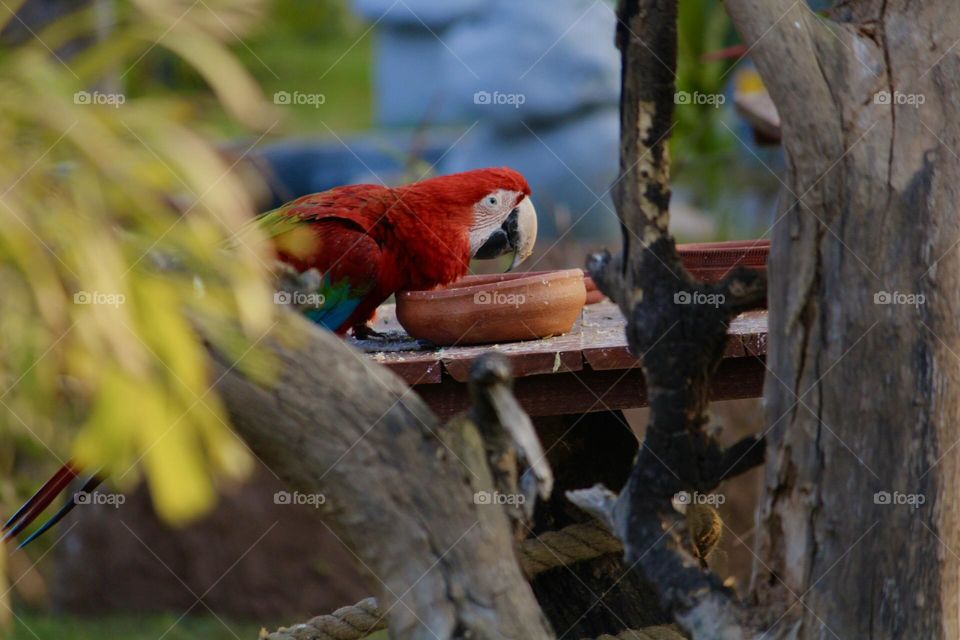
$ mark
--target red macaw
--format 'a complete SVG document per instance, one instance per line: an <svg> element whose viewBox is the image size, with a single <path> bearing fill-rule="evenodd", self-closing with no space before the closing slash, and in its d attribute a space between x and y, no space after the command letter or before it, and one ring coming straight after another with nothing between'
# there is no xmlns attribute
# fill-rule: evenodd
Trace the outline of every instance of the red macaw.
<svg viewBox="0 0 960 640"><path fill-rule="evenodd" d="M453 282L468 273L470 258L492 258L513 252L512 268L531 255L536 236L537 216L530 199L530 189L522 175L508 168L490 168L434 178L396 188L368 185L345 186L300 198L262 216L260 222L272 236L280 259L302 272L314 267L323 275L316 306L305 311L310 319L342 335L352 328L359 338L371 333L366 324L378 306L396 291L426 289Z"/></svg>
<svg viewBox="0 0 960 640"><path fill-rule="evenodd" d="M259 222L272 237L279 259L301 272L315 267L322 275L315 306L305 308L307 317L342 336L351 328L359 338L372 333L367 324L377 307L397 290L427 289L453 282L467 273L471 258L490 259L513 252L512 269L532 254L538 224L528 184L521 174L508 168L490 168L437 177L395 188L372 185L345 186L302 197L260 216ZM80 472L68 462L3 525L4 540L20 533L44 511ZM72 495L55 515L17 547L24 547L62 519L76 504ZM82 491L91 492L102 480L95 474L85 482Z"/></svg>

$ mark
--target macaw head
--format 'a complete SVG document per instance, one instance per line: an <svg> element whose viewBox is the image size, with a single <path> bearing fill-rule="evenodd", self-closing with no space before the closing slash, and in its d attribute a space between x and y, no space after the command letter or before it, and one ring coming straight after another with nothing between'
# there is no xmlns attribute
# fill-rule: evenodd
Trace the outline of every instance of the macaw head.
<svg viewBox="0 0 960 640"><path fill-rule="evenodd" d="M442 212L445 220L456 221L457 231L465 228L471 258L490 259L513 253L513 259L509 269L513 269L532 254L536 239L537 227L536 211L530 199L530 189L522 174L508 168L486 168L432 178L397 189L398 193L423 220L434 220L425 215L429 211Z"/></svg>
<svg viewBox="0 0 960 640"><path fill-rule="evenodd" d="M473 189L473 195L481 195L473 201L473 218L468 232L472 258L489 259L512 253L514 257L507 271L516 267L532 254L537 234L537 214L530 197L530 188L522 175L509 168L480 169L460 175L470 175L476 185Z"/></svg>

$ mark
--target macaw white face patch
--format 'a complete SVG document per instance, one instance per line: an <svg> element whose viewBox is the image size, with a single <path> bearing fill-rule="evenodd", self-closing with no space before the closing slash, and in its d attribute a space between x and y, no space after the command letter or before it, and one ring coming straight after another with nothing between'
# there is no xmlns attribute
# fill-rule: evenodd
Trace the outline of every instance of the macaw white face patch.
<svg viewBox="0 0 960 640"><path fill-rule="evenodd" d="M499 229L514 208L518 200L523 194L518 192L501 189L488 194L475 204L473 222L469 230L469 238L471 254L475 253L483 245L493 232Z"/></svg>

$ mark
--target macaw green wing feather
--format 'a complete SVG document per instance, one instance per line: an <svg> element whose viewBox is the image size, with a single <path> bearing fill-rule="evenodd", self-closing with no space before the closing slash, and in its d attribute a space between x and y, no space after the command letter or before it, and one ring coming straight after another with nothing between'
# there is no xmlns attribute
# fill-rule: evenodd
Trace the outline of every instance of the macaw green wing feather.
<svg viewBox="0 0 960 640"><path fill-rule="evenodd" d="M305 221L295 216L290 216L284 206L276 209L263 213L258 216L247 225L255 225L270 238L275 238L283 234L291 231L305 224Z"/></svg>
<svg viewBox="0 0 960 640"><path fill-rule="evenodd" d="M396 200L391 189L374 185L352 185L304 196L257 217L250 225L255 225L271 239L279 259L301 272L314 268L323 275L320 287L306 305L297 304L312 321L341 333L353 324L365 321L385 296L380 295L383 263L382 250L378 240L379 224Z"/></svg>
<svg viewBox="0 0 960 640"><path fill-rule="evenodd" d="M329 277L325 275L321 284L316 293L317 305L305 309L304 313L312 321L334 331L340 328L356 310L369 293L373 283L365 283L365 286L355 286L347 279L341 279L336 285L332 284Z"/></svg>
<svg viewBox="0 0 960 640"><path fill-rule="evenodd" d="M370 313L382 300L378 298L383 259L381 249L376 240L351 224L337 219L325 219L320 221L300 225L296 231L280 235L274 240L279 258L300 271L316 268L322 275L321 282L309 306L304 307L305 314L314 322L341 333L357 322L363 322L367 318L356 318L354 314Z"/></svg>

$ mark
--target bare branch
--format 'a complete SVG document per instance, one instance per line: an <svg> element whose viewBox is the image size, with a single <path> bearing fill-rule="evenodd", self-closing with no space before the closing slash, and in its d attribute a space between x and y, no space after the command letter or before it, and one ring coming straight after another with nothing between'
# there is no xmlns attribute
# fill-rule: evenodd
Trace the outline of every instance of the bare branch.
<svg viewBox="0 0 960 640"><path fill-rule="evenodd" d="M591 257L586 266L600 289L618 303L627 319L627 336L632 352L641 358L652 412L643 444L627 484L617 497L600 487L570 494L570 499L612 525L614 533L624 541L626 564L637 568L659 591L661 604L694 639L745 638L754 635L745 610L715 576L704 571L681 540L671 500L679 491L712 491L722 479L758 463L755 451L740 444L728 453L706 430L710 382L722 358L730 318L764 298L767 286L763 274L737 269L718 284L699 283L684 269L669 231L669 157L666 146L671 127L676 57L677 0L620 0L618 38L624 69L621 102L621 173L616 191L616 202L623 229L624 252L614 258L607 253Z"/></svg>
<svg viewBox="0 0 960 640"><path fill-rule="evenodd" d="M748 54L756 65L781 117L784 143L789 151L799 153L802 145L791 148L793 141L804 141L802 148L809 148L811 140L821 147L811 161L834 157L838 146L842 148L843 133L833 107L834 101L830 91L830 78L826 78L819 58L849 56L849 50L842 40L848 36L838 28L839 35L831 33L829 26L810 10L805 0L726 0L725 6L736 28L748 46ZM794 162L806 162L805 156L799 156Z"/></svg>
<svg viewBox="0 0 960 640"><path fill-rule="evenodd" d="M474 491L493 489L479 432L469 421L461 421L449 429L442 427L421 400L390 372L361 358L341 340L291 313L280 329L263 343L279 364L279 378L267 385L245 375L219 354L212 353L219 379L218 388L237 430L268 465L300 491L323 492L333 526L381 586L379 600L387 613L393 638L416 639L463 637L545 640L553 636L513 555L510 529L504 509L475 504Z"/></svg>

